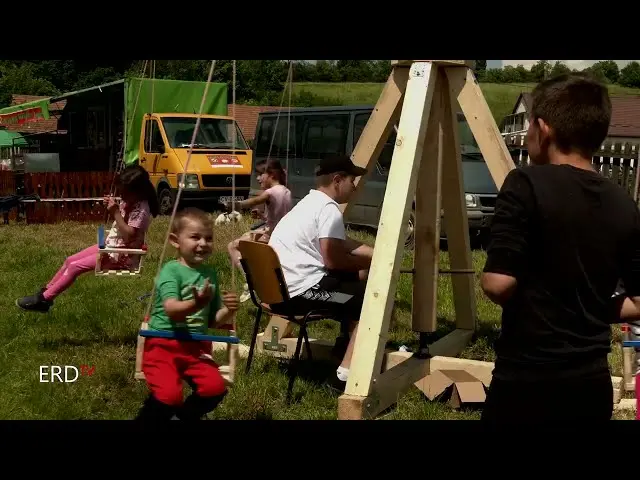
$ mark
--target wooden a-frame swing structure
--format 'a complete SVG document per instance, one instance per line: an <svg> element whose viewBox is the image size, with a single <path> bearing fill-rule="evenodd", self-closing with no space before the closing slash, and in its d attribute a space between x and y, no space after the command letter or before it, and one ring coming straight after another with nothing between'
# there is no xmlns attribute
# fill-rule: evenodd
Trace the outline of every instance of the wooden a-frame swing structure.
<svg viewBox="0 0 640 480"><path fill-rule="evenodd" d="M506 176L515 166L472 71L473 60L394 60L389 78L352 155L353 162L371 171L395 123L399 120L396 139L357 336L346 390L338 402L338 419L370 419L396 402L399 396L413 384L431 373L433 357L455 357L465 348L476 330L475 288L457 128L458 105L465 116L497 187L500 188ZM412 203L415 202L415 243L413 277L412 327L420 336L419 352L386 363L396 364L382 373L387 336L404 249L404 233ZM436 331L437 292L441 211L444 212L452 273L463 273L452 278L457 329L429 345L430 334ZM366 175L357 184L355 197L366 181ZM346 216L351 204L341 205Z"/></svg>

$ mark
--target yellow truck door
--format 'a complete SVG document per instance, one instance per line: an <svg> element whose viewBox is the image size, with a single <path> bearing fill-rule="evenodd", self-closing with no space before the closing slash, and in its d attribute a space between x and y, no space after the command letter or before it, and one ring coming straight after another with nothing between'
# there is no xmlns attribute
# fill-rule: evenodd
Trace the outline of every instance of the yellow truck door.
<svg viewBox="0 0 640 480"><path fill-rule="evenodd" d="M168 155L166 152L166 145L163 136L156 119L146 115L143 120L140 151L139 157L141 166L147 170L151 177L153 183L155 186L162 177L166 177L171 169L168 163Z"/></svg>

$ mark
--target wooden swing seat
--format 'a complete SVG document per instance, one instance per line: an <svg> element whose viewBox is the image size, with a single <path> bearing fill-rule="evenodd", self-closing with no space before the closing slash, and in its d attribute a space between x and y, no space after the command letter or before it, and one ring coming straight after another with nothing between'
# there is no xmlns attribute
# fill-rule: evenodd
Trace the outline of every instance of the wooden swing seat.
<svg viewBox="0 0 640 480"><path fill-rule="evenodd" d="M147 254L147 244L143 245L141 249L136 249L120 247L106 247L105 242L104 225L98 228L97 241L100 250L98 251L95 272L95 276L135 276L140 275L142 266L142 257ZM139 261L137 267L132 269L122 268L112 268L114 263L106 261L106 269L102 262L107 258L109 253L129 255L139 255Z"/></svg>
<svg viewBox="0 0 640 480"><path fill-rule="evenodd" d="M227 386L232 386L234 382L236 366L239 359L239 349L240 339L234 334L228 336L201 334L192 334L180 332L153 331L148 329L148 323L144 321L138 334L138 342L136 354L136 368L134 378L137 380L145 380L145 376L142 370L142 366L144 351L144 342L145 338L171 338L189 341L212 341L212 350L211 355L214 355L216 343L223 343L227 345L226 352L226 363L219 365L219 371ZM217 329L229 329L224 326Z"/></svg>

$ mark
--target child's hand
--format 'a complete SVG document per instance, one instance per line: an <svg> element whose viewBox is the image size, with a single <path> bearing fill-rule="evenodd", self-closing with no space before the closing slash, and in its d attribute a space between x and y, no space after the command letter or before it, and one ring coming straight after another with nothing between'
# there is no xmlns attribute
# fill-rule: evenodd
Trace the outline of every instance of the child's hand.
<svg viewBox="0 0 640 480"><path fill-rule="evenodd" d="M197 307L203 308L210 302L213 295L213 288L210 284L207 278L201 291L198 291L197 287L195 286L192 287L193 292L193 296Z"/></svg>
<svg viewBox="0 0 640 480"><path fill-rule="evenodd" d="M113 213L118 207L118 205L115 200L113 196L105 196L104 201L106 208L109 213Z"/></svg>
<svg viewBox="0 0 640 480"><path fill-rule="evenodd" d="M222 301L225 307L230 311L234 311L238 310L239 306L239 299L236 293L224 291L222 297Z"/></svg>

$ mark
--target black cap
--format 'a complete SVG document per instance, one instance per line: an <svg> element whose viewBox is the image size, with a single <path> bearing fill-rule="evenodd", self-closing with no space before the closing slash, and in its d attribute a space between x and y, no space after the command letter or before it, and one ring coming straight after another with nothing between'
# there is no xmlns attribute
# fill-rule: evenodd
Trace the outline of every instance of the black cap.
<svg viewBox="0 0 640 480"><path fill-rule="evenodd" d="M320 161L317 169L316 170L316 176L318 176L335 173L342 172L359 177L367 173L366 169L355 165L347 155L335 155L333 156L325 157Z"/></svg>

